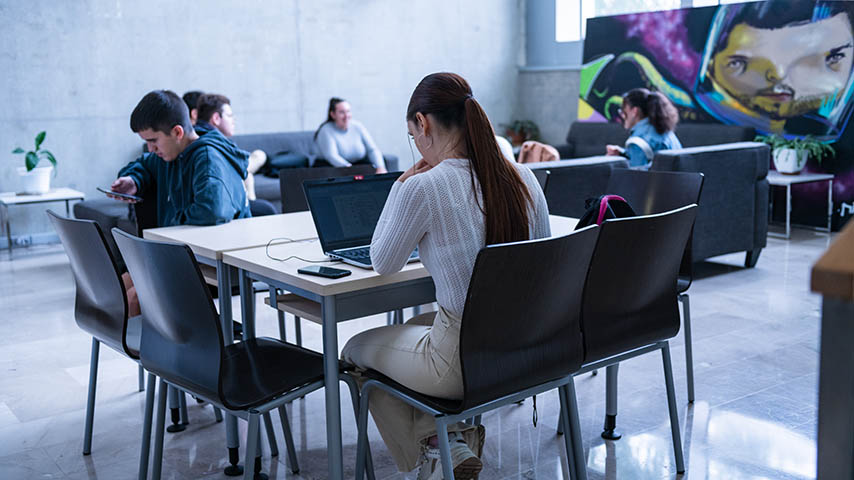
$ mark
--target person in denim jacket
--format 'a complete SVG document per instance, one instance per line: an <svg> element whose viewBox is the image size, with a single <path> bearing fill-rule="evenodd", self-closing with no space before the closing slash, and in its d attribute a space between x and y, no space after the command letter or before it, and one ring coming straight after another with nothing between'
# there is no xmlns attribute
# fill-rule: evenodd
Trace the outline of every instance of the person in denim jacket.
<svg viewBox="0 0 854 480"><path fill-rule="evenodd" d="M626 93L623 97L623 102L619 113L624 127L630 131L630 135L624 147L613 145L607 145L606 150L607 155L621 155L627 157L631 167L644 167L649 165L655 153L660 150L683 148L674 132L678 119L678 112L671 102L662 94L658 92L652 92L644 88L636 88Z"/></svg>

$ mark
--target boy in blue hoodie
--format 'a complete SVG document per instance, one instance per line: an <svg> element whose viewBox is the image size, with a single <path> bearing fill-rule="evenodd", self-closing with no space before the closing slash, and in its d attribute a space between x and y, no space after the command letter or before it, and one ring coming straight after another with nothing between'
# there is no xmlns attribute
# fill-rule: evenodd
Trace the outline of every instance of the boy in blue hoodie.
<svg viewBox="0 0 854 480"><path fill-rule="evenodd" d="M188 225L212 225L250 216L248 203L243 185L248 161L247 154L214 128L200 136L193 130L186 103L172 91L158 90L146 94L131 114L130 127L146 142L149 151L120 170L119 177L111 186L113 191L142 196L151 188L156 188L157 226Z"/></svg>

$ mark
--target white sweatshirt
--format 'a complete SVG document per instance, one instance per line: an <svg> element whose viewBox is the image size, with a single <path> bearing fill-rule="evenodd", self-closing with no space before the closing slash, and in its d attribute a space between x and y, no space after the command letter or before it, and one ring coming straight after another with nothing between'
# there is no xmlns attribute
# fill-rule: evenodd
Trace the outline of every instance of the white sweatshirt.
<svg viewBox="0 0 854 480"><path fill-rule="evenodd" d="M481 212L482 198L479 183L475 177L476 194L473 190L468 159L446 159L431 170L408 178L404 183L395 181L373 235L371 246L371 259L375 270L381 274L396 273L405 265L411 252L418 246L421 260L435 282L437 303L459 319L462 315L468 288L477 254L485 245L485 215ZM547 204L542 189L530 169L522 165L513 163L530 191L534 207L529 209L530 239L550 237L550 229Z"/></svg>

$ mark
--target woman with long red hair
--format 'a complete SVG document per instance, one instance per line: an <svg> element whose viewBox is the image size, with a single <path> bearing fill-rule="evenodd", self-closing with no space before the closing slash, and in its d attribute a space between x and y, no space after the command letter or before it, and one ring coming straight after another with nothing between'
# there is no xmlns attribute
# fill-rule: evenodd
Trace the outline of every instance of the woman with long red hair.
<svg viewBox="0 0 854 480"><path fill-rule="evenodd" d="M500 152L489 120L464 79L453 73L435 73L424 78L412 93L406 116L408 131L422 157L395 182L375 230L371 246L371 261L379 274L390 274L401 270L417 245L423 265L432 274L439 311L417 316L405 324L376 328L356 335L344 347L342 358L360 367L377 370L408 388L432 396L451 399L462 399L463 387L459 354L460 325L469 282L478 252L487 245L546 237L550 235L547 204L535 176L527 167L506 160ZM419 478L441 478L435 427L432 417L377 389L371 396L370 409L380 432L400 470L408 471L420 466ZM485 435L483 428L461 423L449 428L455 477L459 479L476 478L482 467L479 457Z"/></svg>

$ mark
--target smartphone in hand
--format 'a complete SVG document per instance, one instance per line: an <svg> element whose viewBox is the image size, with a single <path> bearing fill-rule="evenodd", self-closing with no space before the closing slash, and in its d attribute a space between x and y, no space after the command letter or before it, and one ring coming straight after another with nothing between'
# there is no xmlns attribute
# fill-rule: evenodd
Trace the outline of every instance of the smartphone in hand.
<svg viewBox="0 0 854 480"><path fill-rule="evenodd" d="M312 265L297 269L298 273L318 276L322 277L335 279L350 275L352 271L348 270L322 266Z"/></svg>
<svg viewBox="0 0 854 480"><path fill-rule="evenodd" d="M143 198L141 197L109 190L104 189L100 187L96 187L97 190L109 196L113 196L118 197L129 200L132 200L138 203L143 202Z"/></svg>

